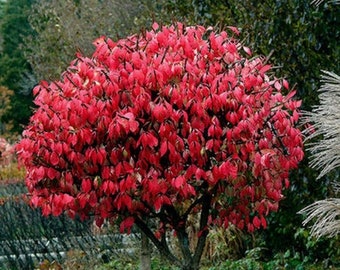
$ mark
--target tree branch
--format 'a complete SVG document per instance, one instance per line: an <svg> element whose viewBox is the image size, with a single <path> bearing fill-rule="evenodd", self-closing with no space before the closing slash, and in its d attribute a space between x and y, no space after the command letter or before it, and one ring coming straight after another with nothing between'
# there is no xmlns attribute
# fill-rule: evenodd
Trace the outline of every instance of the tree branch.
<svg viewBox="0 0 340 270"><path fill-rule="evenodd" d="M192 210L195 206L202 202L203 198L203 196L197 199L191 204L183 215L182 216L184 220L185 218L185 221Z"/></svg>
<svg viewBox="0 0 340 270"><path fill-rule="evenodd" d="M193 258L193 262L196 267L198 268L199 264L205 245L207 236L208 236L209 231L207 227L210 208L211 208L212 195L208 193L205 193L202 198L203 202L202 205L202 209L200 219L200 229L199 233L200 233Z"/></svg>
<svg viewBox="0 0 340 270"><path fill-rule="evenodd" d="M185 222L184 223L181 227L176 229L177 236L178 240L179 246L181 250L182 256L183 254L185 264L189 264L185 266L192 264L192 258L193 258L190 250L189 239L186 229Z"/></svg>
<svg viewBox="0 0 340 270"><path fill-rule="evenodd" d="M168 246L166 241L159 241L147 225L142 219L137 216L135 216L135 223L145 235L149 238L159 251L161 255L167 258L170 262L179 267L183 266L182 265L179 259L174 256L171 252Z"/></svg>

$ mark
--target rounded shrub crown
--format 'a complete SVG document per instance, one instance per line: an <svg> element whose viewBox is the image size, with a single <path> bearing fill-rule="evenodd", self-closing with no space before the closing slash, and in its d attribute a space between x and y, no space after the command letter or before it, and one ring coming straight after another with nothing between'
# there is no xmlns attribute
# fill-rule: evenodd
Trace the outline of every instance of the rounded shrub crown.
<svg viewBox="0 0 340 270"><path fill-rule="evenodd" d="M136 217L161 217L164 226L179 226L179 217L186 217L191 213L199 212L203 194L209 194L212 198L208 223L228 226L229 222L250 231L266 226L265 215L278 208L278 203L282 198L282 189L288 186L288 173L303 157L301 132L295 127L298 120L300 101L291 100L296 91L290 90L287 80L275 78L264 57L251 57L251 51L236 39L237 29L232 27L220 32L201 26L185 27L181 24L160 27L155 23L152 30L116 41L103 37L95 41L96 50L90 59L79 55L62 75L60 81L43 82L34 89L36 108L17 148L20 159L27 168L26 182L31 196L31 203L36 207L41 207L44 214L60 215L64 210L72 216L79 214L83 217L95 215L99 224L106 218L122 217L121 230L130 229ZM174 215L170 209L175 209L178 215Z"/></svg>

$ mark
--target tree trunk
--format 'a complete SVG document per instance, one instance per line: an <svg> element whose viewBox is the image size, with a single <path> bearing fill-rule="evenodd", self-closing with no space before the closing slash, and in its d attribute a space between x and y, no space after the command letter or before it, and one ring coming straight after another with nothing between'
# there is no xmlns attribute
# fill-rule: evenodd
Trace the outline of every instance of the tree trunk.
<svg viewBox="0 0 340 270"><path fill-rule="evenodd" d="M199 223L200 235L193 255L189 246L189 237L186 231L186 223L188 215L184 215L184 219L180 217L174 208L168 207L167 210L170 214L174 221L178 221L181 226L176 226L175 230L177 234L177 238L182 255L182 261L178 258L170 251L165 235L163 235L161 240L157 239L153 232L151 231L146 222L139 217L135 215L135 224L139 227L142 232L142 237L149 238L159 251L161 255L165 257L173 266L177 266L184 270L199 270L199 266L201 258L206 241L207 236L209 231L207 226L212 197L210 193L205 193L199 200L202 204L202 208ZM141 267L143 267L143 259L141 256ZM149 270L152 268L140 268L143 270ZM149 250L143 248L142 252Z"/></svg>
<svg viewBox="0 0 340 270"><path fill-rule="evenodd" d="M140 262L140 270L151 270L151 249L149 241L149 239L141 230L141 243Z"/></svg>
<svg viewBox="0 0 340 270"><path fill-rule="evenodd" d="M193 255L191 255L188 243L189 243L189 239L187 234L184 228L184 231L178 233L178 240L180 241L180 245L182 249L182 254L184 255L185 265L183 265L182 270L199 270L199 266L200 262L206 242L207 237L209 232L207 228L208 219L210 207L212 196L209 194L205 194L202 198L202 209L199 223L200 233L195 251Z"/></svg>

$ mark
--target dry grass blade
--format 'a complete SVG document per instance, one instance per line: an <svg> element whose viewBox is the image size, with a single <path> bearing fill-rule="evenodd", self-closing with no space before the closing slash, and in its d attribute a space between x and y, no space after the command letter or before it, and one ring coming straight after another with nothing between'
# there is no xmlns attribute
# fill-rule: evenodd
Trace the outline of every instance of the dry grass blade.
<svg viewBox="0 0 340 270"><path fill-rule="evenodd" d="M306 144L307 148L312 153L311 167L321 170L318 179L332 170L340 166L340 106L336 106L340 103L340 77L334 73L326 71L323 71L323 73L321 81L323 84L319 90L320 105L313 108L312 112L305 113L304 118L304 122L313 123L314 133L309 134L306 139L307 142L316 137L322 137L320 141Z"/></svg>
<svg viewBox="0 0 340 270"><path fill-rule="evenodd" d="M318 6L325 1L321 0L314 0L310 3L317 6ZM327 1L330 3L336 4L340 4L340 1L338 0L333 0L331 1Z"/></svg>
<svg viewBox="0 0 340 270"><path fill-rule="evenodd" d="M335 181L334 181L331 183L333 190L334 191L336 196L340 195L340 183Z"/></svg>
<svg viewBox="0 0 340 270"><path fill-rule="evenodd" d="M304 214L308 217L303 221L303 225L305 225L311 221L316 219L311 229L311 234L319 239L322 236L326 236L331 237L335 235L340 232L340 199L336 198L329 198L331 199L321 200L316 202L306 207L297 213Z"/></svg>
<svg viewBox="0 0 340 270"><path fill-rule="evenodd" d="M318 179L325 175L334 169L340 167L340 80L340 76L324 70L321 81L323 84L319 90L320 105L314 107L312 111L304 113L304 123L313 123L313 126L305 131L307 135L306 141L310 141L313 139L320 139L316 142L312 142L306 145L311 154L311 167L321 170ZM305 214L306 218L303 222L304 225L315 220L315 222L312 226L311 230L311 234L317 237L326 236L330 237L340 233L340 199L336 198L331 199L321 200L310 205L301 210L298 214ZM335 192L338 192L339 184L333 183ZM322 1L313 1L320 3ZM315 131L310 133L311 129Z"/></svg>

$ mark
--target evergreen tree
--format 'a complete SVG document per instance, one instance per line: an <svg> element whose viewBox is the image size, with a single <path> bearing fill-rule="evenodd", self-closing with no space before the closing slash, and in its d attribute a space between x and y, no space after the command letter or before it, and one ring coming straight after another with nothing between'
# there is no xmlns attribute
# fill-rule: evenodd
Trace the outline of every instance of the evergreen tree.
<svg viewBox="0 0 340 270"><path fill-rule="evenodd" d="M14 125L12 131L17 132L22 131L22 125L26 124L31 112L30 107L32 103L32 97L30 91L35 82L26 79L30 77L31 70L29 65L25 59L23 51L23 37L31 34L31 29L27 19L28 14L33 0L9 0L4 3L2 12L3 14L0 24L0 33L2 40L0 58L0 84L14 91L14 94L11 99L11 110L6 114L0 120L5 122L12 120Z"/></svg>

